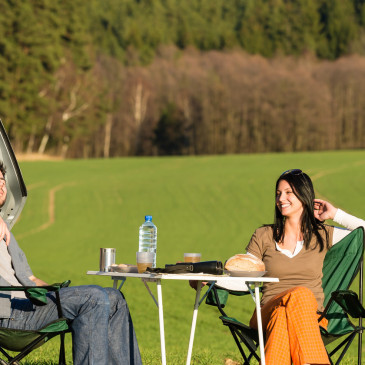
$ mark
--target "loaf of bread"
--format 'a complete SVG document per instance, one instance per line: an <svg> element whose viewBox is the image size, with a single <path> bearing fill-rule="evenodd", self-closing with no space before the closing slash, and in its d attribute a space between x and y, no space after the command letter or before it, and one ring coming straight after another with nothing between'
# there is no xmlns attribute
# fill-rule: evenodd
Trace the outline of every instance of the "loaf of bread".
<svg viewBox="0 0 365 365"><path fill-rule="evenodd" d="M234 256L233 256L227 260L225 265L225 269L229 271L265 271L265 264L259 259L251 255L245 254L238 254Z"/></svg>

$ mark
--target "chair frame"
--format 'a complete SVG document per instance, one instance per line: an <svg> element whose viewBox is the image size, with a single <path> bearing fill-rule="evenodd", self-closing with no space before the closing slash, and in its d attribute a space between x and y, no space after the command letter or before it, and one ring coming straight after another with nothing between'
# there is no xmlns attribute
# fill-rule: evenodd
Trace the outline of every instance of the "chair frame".
<svg viewBox="0 0 365 365"><path fill-rule="evenodd" d="M0 343L0 351L8 360L0 359L0 365L17 365L19 360L21 360L34 350L39 347L44 343L56 336L60 336L59 365L66 365L65 350L65 334L70 331L70 326L69 328L70 321L63 316L62 307L59 292L60 288L66 287L70 284L69 280L61 284L54 284L50 286L32 286L0 287L0 291L9 291L14 290L21 291L25 291L36 288L44 289L48 292L55 292L57 310L59 318L45 326L44 330L51 324L59 322L67 323L68 328L63 330L52 332L46 332L34 330L16 330L8 328L0 328L0 330L7 330L16 331L20 333L39 333L38 337L20 350L6 349L8 350L18 352L17 356L11 356Z"/></svg>
<svg viewBox="0 0 365 365"><path fill-rule="evenodd" d="M259 340L257 331L229 317L224 311L217 292L217 287L214 285L212 288L212 292L216 301L218 310L219 310L222 316L219 317L224 325L228 327L244 360L243 365L249 365L253 356L259 363L260 357L256 352L259 346ZM249 355L246 355L241 345L240 340L244 343L247 348L250 352Z"/></svg>
<svg viewBox="0 0 365 365"><path fill-rule="evenodd" d="M364 328L362 324L363 313L359 319L359 326L355 326L351 321L348 321L351 326L353 327L353 331L342 341L328 354L331 365L336 365L340 364L348 349L358 334L358 365L362 364L362 335ZM347 335L337 336L328 334L326 330L321 327L320 328L322 336L322 339L324 339L328 336L330 339L328 342L324 341L325 345L330 343L341 337L345 336ZM334 301L336 302L335 296L340 292L335 291L337 292L333 292L330 300L326 308L330 306ZM343 349L335 364L332 360L332 356L342 349ZM360 304L362 300L358 298L355 292L356 297ZM346 291L348 295L352 291L347 291ZM326 315L322 315L319 320L321 319ZM324 313L327 311L325 309Z"/></svg>
<svg viewBox="0 0 365 365"><path fill-rule="evenodd" d="M16 365L21 360L38 347L43 340L45 342L56 336L60 335L59 365L66 365L65 352L65 334L69 331L64 331L60 332L56 332L50 336L49 332L41 335L34 341L28 345L17 355L13 357L8 354L1 346L0 348L0 352L7 358L8 362L6 362L2 359L0 359L0 364L9 365Z"/></svg>

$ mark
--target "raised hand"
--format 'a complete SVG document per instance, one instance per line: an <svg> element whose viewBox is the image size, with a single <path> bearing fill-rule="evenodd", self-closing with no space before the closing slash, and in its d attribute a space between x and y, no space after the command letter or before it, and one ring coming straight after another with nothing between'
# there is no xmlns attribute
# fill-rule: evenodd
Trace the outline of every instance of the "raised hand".
<svg viewBox="0 0 365 365"><path fill-rule="evenodd" d="M334 218L337 211L337 209L333 205L326 201L319 199L314 199L314 214L315 218L321 221L324 221L328 219L332 219Z"/></svg>

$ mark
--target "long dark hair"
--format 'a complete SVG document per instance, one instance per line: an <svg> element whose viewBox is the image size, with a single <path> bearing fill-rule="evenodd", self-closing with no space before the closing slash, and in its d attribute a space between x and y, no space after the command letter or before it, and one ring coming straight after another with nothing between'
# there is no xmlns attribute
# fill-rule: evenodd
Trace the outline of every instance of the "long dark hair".
<svg viewBox="0 0 365 365"><path fill-rule="evenodd" d="M275 197L280 180L285 180L291 187L296 197L300 200L303 205L303 211L301 219L301 232L303 236L306 249L309 249L313 235L313 233L316 237L316 244L313 249L319 245L321 252L325 246L329 247L328 237L328 233L323 223L314 217L314 201L315 195L312 182L309 176L300 170L288 170L279 177L276 183L275 192ZM285 230L285 219L275 203L275 211L273 229L273 237L276 242L280 242L284 240ZM326 242L324 242L323 238L319 231L324 230L326 238Z"/></svg>

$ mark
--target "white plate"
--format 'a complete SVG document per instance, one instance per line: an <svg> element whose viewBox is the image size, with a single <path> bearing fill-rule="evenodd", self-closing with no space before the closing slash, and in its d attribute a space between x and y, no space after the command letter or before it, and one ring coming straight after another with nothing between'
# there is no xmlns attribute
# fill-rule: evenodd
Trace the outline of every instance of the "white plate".
<svg viewBox="0 0 365 365"><path fill-rule="evenodd" d="M114 265L110 266L110 271L113 272L130 273L138 273L137 266L135 265L123 264L119 264L121 265Z"/></svg>
<svg viewBox="0 0 365 365"><path fill-rule="evenodd" d="M224 273L230 276L235 277L260 277L264 276L267 272L268 271L231 271L225 270Z"/></svg>

